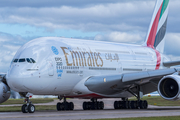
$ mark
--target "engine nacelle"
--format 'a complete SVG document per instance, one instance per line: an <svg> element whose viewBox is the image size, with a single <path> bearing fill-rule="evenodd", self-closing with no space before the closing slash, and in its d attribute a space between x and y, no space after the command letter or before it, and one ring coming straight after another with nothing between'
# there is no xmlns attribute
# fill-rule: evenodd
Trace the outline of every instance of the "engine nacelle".
<svg viewBox="0 0 180 120"><path fill-rule="evenodd" d="M159 81L158 86L158 91L162 98L164 98L164 99L173 101L178 100L180 99L180 76L178 75L169 75L164 77Z"/></svg>
<svg viewBox="0 0 180 120"><path fill-rule="evenodd" d="M9 86L8 86L4 83L1 81L0 82L0 103L2 103L9 99L10 95L10 90Z"/></svg>

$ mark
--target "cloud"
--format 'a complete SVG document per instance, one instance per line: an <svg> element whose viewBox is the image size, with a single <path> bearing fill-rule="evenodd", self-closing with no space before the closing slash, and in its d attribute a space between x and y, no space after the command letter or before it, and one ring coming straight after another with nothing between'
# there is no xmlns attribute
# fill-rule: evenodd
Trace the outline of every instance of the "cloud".
<svg viewBox="0 0 180 120"><path fill-rule="evenodd" d="M113 32L103 35L97 35L95 36L95 40L106 41L116 42L125 43L142 43L144 38L146 37L144 36L143 36L140 34L133 33L119 32Z"/></svg>
<svg viewBox="0 0 180 120"><path fill-rule="evenodd" d="M45 0L32 0L28 1L20 0L13 1L15 0L1 0L0 8L1 7L38 7L36 8L43 7L54 7L67 6L80 7L91 6L99 4L117 3L120 2L125 2L128 0L120 0L122 1L116 0L51 0L53 1ZM130 0L133 1L143 1L141 0Z"/></svg>
<svg viewBox="0 0 180 120"><path fill-rule="evenodd" d="M1 14L0 15L0 23L19 24L26 24L38 27L44 27L48 29L76 29L84 31L96 31L117 30L115 31L122 30L140 29L142 30L144 29L143 24L147 24L147 21L149 24L150 18L152 16L148 15L153 12L153 9L155 2L151 1L128 1L126 2L110 3L106 3L96 4L92 6L81 7L69 6L64 6L58 7L54 6L50 7L39 7L41 8L33 7L11 7L13 8L5 7L1 7L0 10Z"/></svg>
<svg viewBox="0 0 180 120"><path fill-rule="evenodd" d="M176 56L180 56L180 52L179 48L180 44L180 33L168 33L167 35L166 33L165 40L166 38L165 47L165 54L170 55Z"/></svg>
<svg viewBox="0 0 180 120"><path fill-rule="evenodd" d="M2 33L1 31L0 36L0 41L1 39L0 44L0 72L7 72L7 71L14 56L18 49L25 43L26 43L27 40L28 42L28 38L23 38L20 36L14 36L6 33Z"/></svg>

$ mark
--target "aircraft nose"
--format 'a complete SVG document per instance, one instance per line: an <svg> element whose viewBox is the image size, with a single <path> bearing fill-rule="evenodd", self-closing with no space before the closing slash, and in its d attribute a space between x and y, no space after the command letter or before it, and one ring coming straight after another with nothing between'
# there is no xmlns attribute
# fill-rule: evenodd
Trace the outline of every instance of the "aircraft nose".
<svg viewBox="0 0 180 120"><path fill-rule="evenodd" d="M19 71L18 67L14 67L10 69L7 74L6 77L7 82L10 88L18 92L20 92L20 91L22 88L23 84L22 77L20 76L22 76L20 71Z"/></svg>

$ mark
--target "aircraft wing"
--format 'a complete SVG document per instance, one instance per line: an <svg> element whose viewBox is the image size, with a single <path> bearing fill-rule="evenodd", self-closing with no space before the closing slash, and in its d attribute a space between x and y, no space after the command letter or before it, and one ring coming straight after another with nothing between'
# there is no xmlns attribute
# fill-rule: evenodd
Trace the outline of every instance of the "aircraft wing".
<svg viewBox="0 0 180 120"><path fill-rule="evenodd" d="M111 95L109 94L114 94L125 91L138 91L136 86L140 86L143 92L143 94L146 94L152 92L157 91L157 87L158 83L161 79L163 77L167 75L170 75L177 72L178 70L174 68L169 68L171 69L165 69L149 71L145 71L132 73L128 73L115 75L109 75L97 76L93 76L86 80L85 85L90 91L102 94Z"/></svg>
<svg viewBox="0 0 180 120"><path fill-rule="evenodd" d="M180 65L180 61L171 61L167 62L163 62L163 64L165 67L169 67L177 65Z"/></svg>

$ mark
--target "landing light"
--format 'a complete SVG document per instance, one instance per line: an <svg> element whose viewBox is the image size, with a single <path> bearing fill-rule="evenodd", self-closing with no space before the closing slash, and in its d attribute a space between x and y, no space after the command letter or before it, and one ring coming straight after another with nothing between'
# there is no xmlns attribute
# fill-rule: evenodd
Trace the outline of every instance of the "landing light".
<svg viewBox="0 0 180 120"><path fill-rule="evenodd" d="M104 82L106 82L106 78L104 78Z"/></svg>

